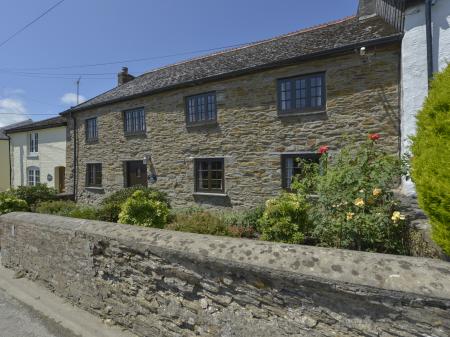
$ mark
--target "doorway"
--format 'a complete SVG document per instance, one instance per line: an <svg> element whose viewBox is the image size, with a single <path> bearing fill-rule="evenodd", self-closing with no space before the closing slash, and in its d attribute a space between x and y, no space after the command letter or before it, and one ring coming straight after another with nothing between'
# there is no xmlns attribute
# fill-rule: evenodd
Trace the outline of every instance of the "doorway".
<svg viewBox="0 0 450 337"><path fill-rule="evenodd" d="M55 167L55 189L56 189L58 193L64 193L65 191L65 167L61 166L59 167Z"/></svg>
<svg viewBox="0 0 450 337"><path fill-rule="evenodd" d="M139 161L128 161L125 163L126 173L126 187L141 186L148 187L147 176L147 165L143 164L143 160Z"/></svg>

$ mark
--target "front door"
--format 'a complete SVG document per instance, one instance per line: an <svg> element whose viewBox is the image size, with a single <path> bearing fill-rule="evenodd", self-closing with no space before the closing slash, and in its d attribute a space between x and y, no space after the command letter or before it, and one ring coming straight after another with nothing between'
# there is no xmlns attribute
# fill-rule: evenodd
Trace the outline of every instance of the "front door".
<svg viewBox="0 0 450 337"><path fill-rule="evenodd" d="M126 163L126 167L127 187L140 186L147 186L147 166L143 164L143 161L129 161L127 162Z"/></svg>

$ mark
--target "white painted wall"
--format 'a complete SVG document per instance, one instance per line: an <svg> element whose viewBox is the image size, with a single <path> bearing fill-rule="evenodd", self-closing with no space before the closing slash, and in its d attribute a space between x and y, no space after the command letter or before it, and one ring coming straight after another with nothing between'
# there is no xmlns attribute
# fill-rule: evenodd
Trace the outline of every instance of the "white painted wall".
<svg viewBox="0 0 450 337"><path fill-rule="evenodd" d="M57 180L55 174L55 167L66 166L66 126L52 128L43 129L27 132L21 132L9 134L10 138L12 174L12 186L15 187L23 185L27 185L27 169L32 166L40 168L40 182L46 184L50 187L58 188L54 185ZM32 132L37 132L39 136L39 151L37 156L29 154L29 134ZM50 173L53 179L49 182L47 178Z"/></svg>
<svg viewBox="0 0 450 337"><path fill-rule="evenodd" d="M421 109L428 92L427 53L425 15L425 4L418 4L418 5L408 8L406 12L405 29L405 35L402 44L402 107L401 118L402 150L403 154L409 152L410 143L409 136L416 134L416 114ZM435 71L444 69L450 61L450 0L436 0L432 10L434 67ZM410 195L415 194L414 186L411 181L404 181L402 185L402 189L405 194Z"/></svg>

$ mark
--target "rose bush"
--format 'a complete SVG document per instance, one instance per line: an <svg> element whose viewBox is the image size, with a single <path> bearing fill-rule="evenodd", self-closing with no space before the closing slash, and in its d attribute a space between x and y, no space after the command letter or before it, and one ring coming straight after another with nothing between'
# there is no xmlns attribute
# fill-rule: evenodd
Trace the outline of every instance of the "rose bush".
<svg viewBox="0 0 450 337"><path fill-rule="evenodd" d="M323 154L320 165L315 164L317 169L308 169L305 175L298 177L291 187L305 199L309 191L314 190L317 197L311 201L311 207L308 214L314 225L312 236L319 245L333 247L387 253L408 254L408 227L405 217L398 210L398 203L391 190L398 185L400 178L405 172L404 165L398 157L390 155L384 152L378 142L381 138L379 134L371 134L365 144L359 148L347 147L343 149L330 160L327 151L318 150Z"/></svg>

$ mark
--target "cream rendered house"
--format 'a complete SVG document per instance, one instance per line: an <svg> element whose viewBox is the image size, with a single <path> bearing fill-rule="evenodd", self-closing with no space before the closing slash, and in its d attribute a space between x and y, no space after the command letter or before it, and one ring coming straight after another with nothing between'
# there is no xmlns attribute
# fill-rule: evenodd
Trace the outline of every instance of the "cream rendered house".
<svg viewBox="0 0 450 337"><path fill-rule="evenodd" d="M11 181L12 187L30 185L45 184L56 189L60 193L65 192L65 187L64 183L65 179L66 153L66 120L62 117L56 117L13 128L8 128L6 132L10 139Z"/></svg>
<svg viewBox="0 0 450 337"><path fill-rule="evenodd" d="M28 119L28 120L6 126L0 129L0 192L6 190L10 188L10 174L11 168L10 163L9 142L9 138L6 133L7 128L15 128L27 124L32 123L32 119Z"/></svg>

